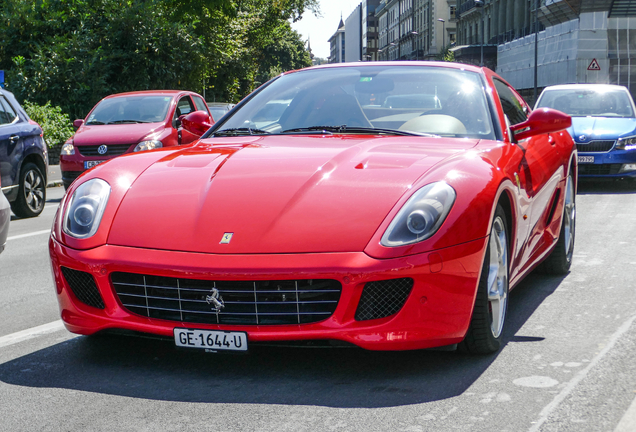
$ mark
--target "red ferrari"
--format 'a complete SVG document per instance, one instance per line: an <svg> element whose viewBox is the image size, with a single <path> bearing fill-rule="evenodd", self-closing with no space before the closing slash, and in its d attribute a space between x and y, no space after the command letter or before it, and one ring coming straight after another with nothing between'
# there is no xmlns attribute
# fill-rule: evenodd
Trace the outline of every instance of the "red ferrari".
<svg viewBox="0 0 636 432"><path fill-rule="evenodd" d="M251 344L276 341L326 341L348 343L370 350L405 350L457 345L472 353L496 352L502 343L509 291L537 266L549 273L568 273L572 258L575 232L576 149L566 129L572 124L569 116L549 108L532 111L515 90L490 70L461 64L425 62L367 62L317 67L286 73L263 85L205 133L194 146L159 149L115 158L83 174L69 189L60 206L50 240L50 254L62 319L70 331L86 335L113 330L145 333L171 338L177 346L212 351L246 351ZM204 116L195 112L184 119L184 128L201 129Z"/></svg>

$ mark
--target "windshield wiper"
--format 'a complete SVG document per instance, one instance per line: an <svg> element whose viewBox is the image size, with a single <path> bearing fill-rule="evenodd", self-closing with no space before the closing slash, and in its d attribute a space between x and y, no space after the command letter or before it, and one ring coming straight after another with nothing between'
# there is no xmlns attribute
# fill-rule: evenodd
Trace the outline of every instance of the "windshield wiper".
<svg viewBox="0 0 636 432"><path fill-rule="evenodd" d="M333 133L347 133L380 134L407 136L439 137L438 135L427 133L420 133L416 132L382 128L365 127L341 125L339 126L315 126L300 128L289 129L280 133L284 134L289 133L289 134L307 132L318 133L322 132Z"/></svg>
<svg viewBox="0 0 636 432"><path fill-rule="evenodd" d="M88 125L103 125L107 123L105 123L100 121L94 120L86 123L84 124Z"/></svg>
<svg viewBox="0 0 636 432"><path fill-rule="evenodd" d="M226 129L212 133L211 136L229 136L250 135L259 135L270 134L270 132L255 128L243 127L245 128L236 128Z"/></svg>
<svg viewBox="0 0 636 432"><path fill-rule="evenodd" d="M114 121L106 123L107 124L130 124L145 123L149 123L148 121L134 120L116 120L118 121Z"/></svg>

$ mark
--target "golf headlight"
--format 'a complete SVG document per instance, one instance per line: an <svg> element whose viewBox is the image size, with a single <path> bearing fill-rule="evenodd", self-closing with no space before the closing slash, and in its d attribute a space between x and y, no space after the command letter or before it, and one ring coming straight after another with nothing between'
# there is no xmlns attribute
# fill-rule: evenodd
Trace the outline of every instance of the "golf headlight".
<svg viewBox="0 0 636 432"><path fill-rule="evenodd" d="M88 238L95 234L98 228L111 191L110 185L102 179L91 179L78 187L73 194L64 216L64 225L63 229L66 234L76 238Z"/></svg>
<svg viewBox="0 0 636 432"><path fill-rule="evenodd" d="M439 228L448 214L454 202L456 195L454 189L444 182L436 182L423 187L414 193L395 217L381 239L381 245L389 247L396 247L415 243L431 237Z"/></svg>
<svg viewBox="0 0 636 432"><path fill-rule="evenodd" d="M631 137L619 138L615 148L619 150L632 150L636 149L636 135Z"/></svg>
<svg viewBox="0 0 636 432"><path fill-rule="evenodd" d="M74 145L71 143L65 143L62 148L61 151L61 155L74 155L75 153Z"/></svg>
<svg viewBox="0 0 636 432"><path fill-rule="evenodd" d="M134 150L134 152L136 152L150 150L163 147L163 145L161 141L155 140L149 140L147 141L143 141L137 144L137 145Z"/></svg>

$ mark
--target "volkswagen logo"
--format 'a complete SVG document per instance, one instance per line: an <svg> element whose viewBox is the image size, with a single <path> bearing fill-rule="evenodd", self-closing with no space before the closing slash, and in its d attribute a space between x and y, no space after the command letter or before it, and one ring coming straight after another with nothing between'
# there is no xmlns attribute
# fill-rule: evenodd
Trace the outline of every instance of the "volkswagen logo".
<svg viewBox="0 0 636 432"><path fill-rule="evenodd" d="M102 145L98 147L97 152L101 155L103 155L107 153L108 149L109 148L105 145Z"/></svg>

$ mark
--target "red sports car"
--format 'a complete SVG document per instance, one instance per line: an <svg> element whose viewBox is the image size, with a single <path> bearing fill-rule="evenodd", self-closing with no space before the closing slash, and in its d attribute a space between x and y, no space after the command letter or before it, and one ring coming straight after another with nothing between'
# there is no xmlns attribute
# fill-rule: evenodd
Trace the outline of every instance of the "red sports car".
<svg viewBox="0 0 636 432"><path fill-rule="evenodd" d="M60 165L64 187L68 189L71 183L84 171L115 157L123 154L190 143L198 139L207 128L201 132L193 133L181 129L181 117L197 111L209 126L214 123L204 99L196 93L188 91L164 90L143 91L115 94L102 99L89 113L85 120L80 119L73 121L77 131L63 146L60 156Z"/></svg>
<svg viewBox="0 0 636 432"><path fill-rule="evenodd" d="M50 240L50 254L62 319L70 331L86 335L110 330L140 332L173 338L175 345L215 351L246 351L251 344L275 341L336 341L374 350L402 350L460 345L470 352L487 353L500 349L510 290L538 265L550 273L567 273L572 259L575 228L576 150L566 129L572 123L569 116L551 109L532 110L508 84L490 70L461 64L425 62L367 62L316 67L283 74L258 89L190 147L160 149L116 158L82 175L71 187L60 205ZM193 113L188 127L203 127Z"/></svg>

